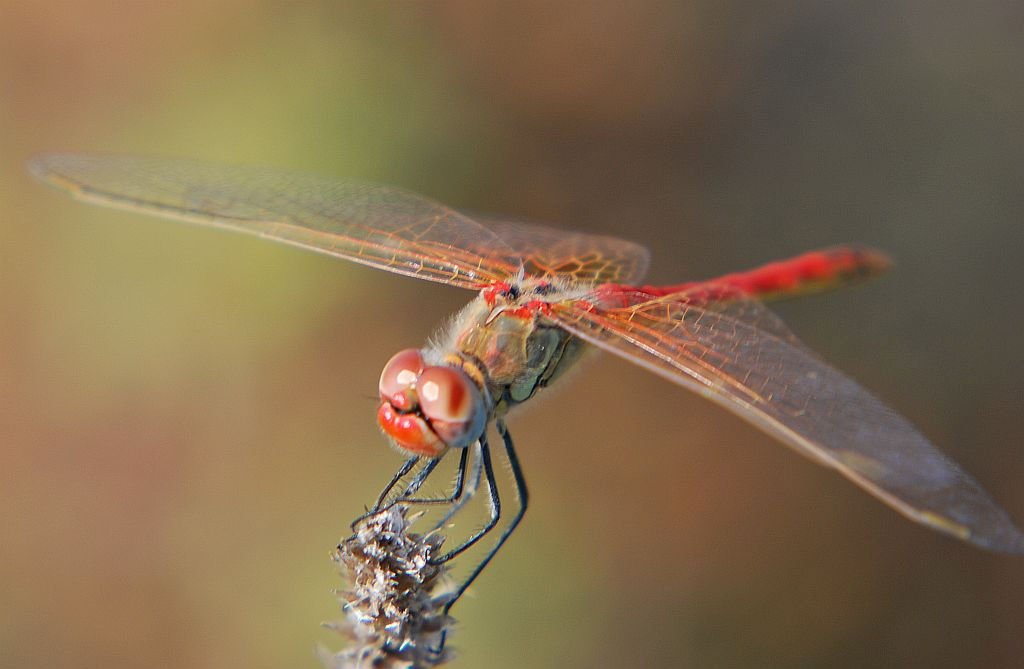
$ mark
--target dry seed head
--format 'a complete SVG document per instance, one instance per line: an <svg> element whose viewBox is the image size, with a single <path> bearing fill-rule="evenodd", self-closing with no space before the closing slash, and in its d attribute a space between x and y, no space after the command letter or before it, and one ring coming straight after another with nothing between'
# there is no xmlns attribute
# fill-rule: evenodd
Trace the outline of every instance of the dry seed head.
<svg viewBox="0 0 1024 669"><path fill-rule="evenodd" d="M409 531L419 514L410 515L408 506L397 505L366 518L357 526L355 534L342 542L332 556L343 576L351 585L351 590L337 592L345 616L345 620L324 624L353 640L352 647L337 653L320 648L321 661L330 669L412 669L440 664L449 659L451 655L446 651L439 656L433 652L440 644L442 633L450 627L452 619L441 612L448 599L445 593L447 566L430 564L430 556L438 554L445 537L438 533L423 535Z"/></svg>

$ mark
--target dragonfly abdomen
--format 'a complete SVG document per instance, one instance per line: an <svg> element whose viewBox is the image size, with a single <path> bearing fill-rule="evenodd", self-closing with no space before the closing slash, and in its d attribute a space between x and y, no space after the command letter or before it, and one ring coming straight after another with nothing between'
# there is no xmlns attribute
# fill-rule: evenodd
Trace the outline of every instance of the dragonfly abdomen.
<svg viewBox="0 0 1024 669"><path fill-rule="evenodd" d="M750 270L725 275L712 279L665 286L630 286L615 284L605 284L598 287L598 297L604 305L612 307L625 307L652 299L678 294L687 301L723 301L747 298L763 300L782 299L831 290L881 274L891 265L891 260L884 253L865 246L847 245L811 251L785 260L769 263Z"/></svg>

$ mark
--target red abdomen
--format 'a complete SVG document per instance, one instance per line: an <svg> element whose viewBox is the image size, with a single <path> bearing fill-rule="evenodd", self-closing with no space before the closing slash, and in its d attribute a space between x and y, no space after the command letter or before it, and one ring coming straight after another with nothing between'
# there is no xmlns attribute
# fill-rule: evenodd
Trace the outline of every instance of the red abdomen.
<svg viewBox="0 0 1024 669"><path fill-rule="evenodd" d="M708 280L665 286L627 286L616 284L605 284L599 287L599 293L613 305L618 302L635 304L641 296L660 297L677 293L685 293L687 298L709 300L748 297L763 299L784 298L833 289L845 284L874 276L886 270L892 262L883 252L863 246L840 246L809 252L784 260L770 263L748 271L734 273Z"/></svg>

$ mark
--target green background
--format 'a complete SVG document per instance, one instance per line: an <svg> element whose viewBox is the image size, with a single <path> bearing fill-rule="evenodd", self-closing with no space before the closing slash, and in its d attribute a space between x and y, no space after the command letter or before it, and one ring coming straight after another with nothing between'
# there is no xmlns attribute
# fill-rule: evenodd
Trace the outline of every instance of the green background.
<svg viewBox="0 0 1024 669"><path fill-rule="evenodd" d="M78 204L29 180L22 164L35 151L88 150L171 155L275 166L402 185L463 209L498 212L637 240L653 249L652 282L674 282L729 272L824 245L856 240L886 249L899 263L881 282L778 307L804 341L903 412L1024 522L1024 302L1021 291L1024 136L1024 8L1014 1L904 2L397 2L393 3L1 2L0 19L0 665L6 667L314 667L314 644L342 645L318 624L339 615L330 589L341 586L327 553L399 463L374 424L376 375L394 350L419 344L470 295L257 240ZM1024 655L1024 559L987 554L911 524L833 473L813 466L722 410L619 360L597 355L550 396L511 420L534 498L526 522L456 611L461 667L917 667L1019 667Z"/></svg>

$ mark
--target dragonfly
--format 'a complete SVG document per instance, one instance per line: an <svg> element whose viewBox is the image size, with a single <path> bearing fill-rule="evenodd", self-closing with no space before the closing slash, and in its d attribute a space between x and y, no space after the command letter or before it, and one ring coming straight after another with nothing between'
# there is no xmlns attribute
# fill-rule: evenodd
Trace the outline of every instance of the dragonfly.
<svg viewBox="0 0 1024 669"><path fill-rule="evenodd" d="M881 273L889 264L885 254L860 246L832 247L716 278L662 286L642 285L650 255L643 246L629 241L516 221L473 217L403 189L253 167L221 166L186 160L94 154L46 154L32 159L29 170L43 181L88 202L251 234L403 275L475 291L475 297L423 348L400 351L387 362L379 380L378 424L389 441L408 457L370 510L378 512L387 501L451 505L446 520L471 498L482 481L490 502L490 520L461 545L436 558L440 563L456 557L497 526L502 510L488 435L493 424L513 477L517 507L487 554L449 601L445 614L517 527L528 505L528 489L506 420L509 411L531 399L562 376L588 347L607 351L717 403L813 461L833 469L911 520L985 549L1024 554L1024 535L976 481L936 448L911 423L809 350L762 302L831 289ZM415 497L446 453L461 453L453 491L443 498ZM408 484L396 498L393 492L401 482Z"/></svg>

